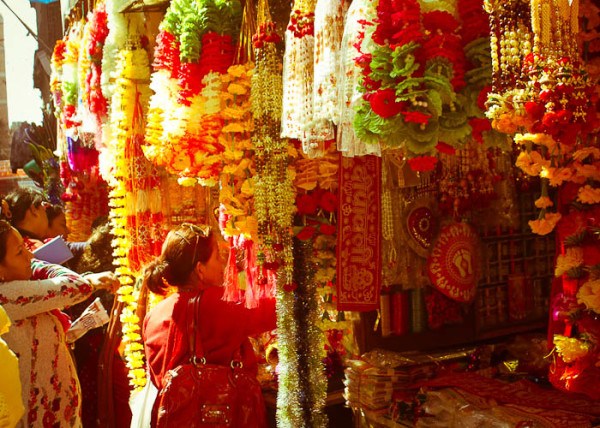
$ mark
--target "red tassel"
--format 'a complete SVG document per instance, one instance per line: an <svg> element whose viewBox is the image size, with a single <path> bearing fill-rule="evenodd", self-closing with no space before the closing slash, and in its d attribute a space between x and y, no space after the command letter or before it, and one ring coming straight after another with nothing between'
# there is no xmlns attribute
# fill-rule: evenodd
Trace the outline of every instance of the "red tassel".
<svg viewBox="0 0 600 428"><path fill-rule="evenodd" d="M261 298L260 288L256 280L257 271L256 260L256 255L254 249L254 242L250 240L246 240L242 243L245 250L246 261L245 265L246 283L245 304L247 308L253 308L258 306L258 303Z"/></svg>
<svg viewBox="0 0 600 428"><path fill-rule="evenodd" d="M236 248L234 247L232 242L230 242L230 248L229 255L226 268L225 269L224 280L224 284L225 290L223 300L228 301L239 302L241 298L238 279L238 271L236 261Z"/></svg>

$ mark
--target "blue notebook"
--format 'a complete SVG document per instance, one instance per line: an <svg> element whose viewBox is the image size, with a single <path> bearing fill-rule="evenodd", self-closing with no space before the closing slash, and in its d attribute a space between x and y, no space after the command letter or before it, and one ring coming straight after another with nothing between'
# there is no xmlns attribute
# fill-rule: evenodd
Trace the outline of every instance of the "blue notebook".
<svg viewBox="0 0 600 428"><path fill-rule="evenodd" d="M57 236L32 252L34 257L40 260L55 264L62 264L74 257L74 256L64 240L61 236Z"/></svg>

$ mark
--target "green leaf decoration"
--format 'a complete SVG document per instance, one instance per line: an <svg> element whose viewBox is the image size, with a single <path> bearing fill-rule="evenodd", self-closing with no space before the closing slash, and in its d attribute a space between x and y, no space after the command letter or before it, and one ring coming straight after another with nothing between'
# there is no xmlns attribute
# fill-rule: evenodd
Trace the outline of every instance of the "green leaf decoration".
<svg viewBox="0 0 600 428"><path fill-rule="evenodd" d="M435 118L438 118L442 113L443 109L443 105L441 95L436 91L428 91L426 97L427 97L428 109L432 113Z"/></svg>
<svg viewBox="0 0 600 428"><path fill-rule="evenodd" d="M467 86L461 95L463 96L465 101L463 105L466 113L469 118L484 118L485 116L484 112L477 105L477 99L479 95L480 90L471 86Z"/></svg>
<svg viewBox="0 0 600 428"><path fill-rule="evenodd" d="M487 85L491 83L491 65L477 68L470 70L465 73L465 80L469 86L466 87L474 87L480 89Z"/></svg>
<svg viewBox="0 0 600 428"><path fill-rule="evenodd" d="M441 98L443 104L448 105L454 102L456 98L456 95L450 82L447 78L436 75L430 74L426 74L424 77L425 85L427 89L432 90L438 92Z"/></svg>
<svg viewBox="0 0 600 428"><path fill-rule="evenodd" d="M415 123L408 123L405 129L407 138L406 143L406 148L411 152L418 155L424 154L433 151L438 142L439 124L437 120L430 119L427 125L423 125Z"/></svg>
<svg viewBox="0 0 600 428"><path fill-rule="evenodd" d="M440 132L439 133L439 140L444 142L456 148L461 148L467 141L467 137L471 136L472 129L468 122L466 112L458 104L455 111L445 111L439 119Z"/></svg>
<svg viewBox="0 0 600 428"><path fill-rule="evenodd" d="M64 100L65 104L76 105L78 96L78 90L77 83L66 81L62 81L62 88L64 96Z"/></svg>
<svg viewBox="0 0 600 428"><path fill-rule="evenodd" d="M409 43L398 47L391 53L392 63L392 69L390 76L395 79L401 77L411 76L415 71L419 69L420 65L417 61L413 53L419 46L416 42L411 42Z"/></svg>
<svg viewBox="0 0 600 428"><path fill-rule="evenodd" d="M182 62L190 63L199 61L200 51L201 46L200 37L201 31L204 26L204 15L188 14L183 18L181 27L180 42L180 57Z"/></svg>
<svg viewBox="0 0 600 428"><path fill-rule="evenodd" d="M512 141L509 135L502 133L492 129L492 130L483 133L483 143L484 147L488 148L495 147L499 148L504 151L508 151L512 149Z"/></svg>
<svg viewBox="0 0 600 428"><path fill-rule="evenodd" d="M444 78L449 81L454 77L454 71L453 64L444 57L436 57L426 63L425 76L437 76L441 78Z"/></svg>
<svg viewBox="0 0 600 428"><path fill-rule="evenodd" d="M587 234L585 229L583 229L583 230L573 235L567 237L564 241L564 245L568 247L577 246L581 244L585 238Z"/></svg>
<svg viewBox="0 0 600 428"><path fill-rule="evenodd" d="M426 90L422 86L424 82L424 78L406 78L395 87L396 101L406 101L417 97L426 95Z"/></svg>
<svg viewBox="0 0 600 428"><path fill-rule="evenodd" d="M368 144L374 144L379 143L380 139L379 133L377 132L383 118L380 117L372 111L367 102L363 102L356 108L356 112L353 121L353 126L356 137L360 140Z"/></svg>
<svg viewBox="0 0 600 428"><path fill-rule="evenodd" d="M383 86L389 86L394 84L395 82L391 77L391 73L393 69L392 62L392 50L387 46L377 46L372 53L372 58L370 64L371 73L369 75L371 79L381 81Z"/></svg>

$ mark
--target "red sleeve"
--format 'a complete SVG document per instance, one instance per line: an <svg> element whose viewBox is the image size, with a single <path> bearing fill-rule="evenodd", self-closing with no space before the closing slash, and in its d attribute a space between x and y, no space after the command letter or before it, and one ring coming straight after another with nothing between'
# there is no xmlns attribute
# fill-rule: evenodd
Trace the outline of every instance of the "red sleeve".
<svg viewBox="0 0 600 428"><path fill-rule="evenodd" d="M250 309L246 308L243 304L239 304L223 301L222 298L224 289L221 287L212 287L205 290L201 302L206 304L201 305L200 311L209 311L222 320L229 320L234 323L244 336L254 336L264 332L272 330L276 328L275 299L263 299L258 307ZM220 300L220 305L212 305ZM210 305L211 309L207 309ZM218 313L214 312L218 309Z"/></svg>

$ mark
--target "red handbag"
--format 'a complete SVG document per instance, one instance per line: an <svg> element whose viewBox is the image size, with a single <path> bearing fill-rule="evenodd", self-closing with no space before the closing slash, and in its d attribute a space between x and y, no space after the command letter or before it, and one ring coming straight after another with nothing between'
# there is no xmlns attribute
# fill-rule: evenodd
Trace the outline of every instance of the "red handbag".
<svg viewBox="0 0 600 428"><path fill-rule="evenodd" d="M188 326L190 360L167 372L163 379L163 385L158 394L153 407L152 426L157 428L180 427L208 427L215 428L238 427L259 428L266 427L266 413L260 385L254 375L244 370L241 361L232 361L230 366L207 364L200 344L196 348L196 321L199 303L202 296L202 291L197 296L191 299L188 305L188 319L192 319ZM239 359L239 350L235 358Z"/></svg>

